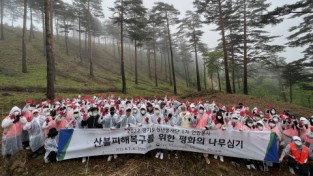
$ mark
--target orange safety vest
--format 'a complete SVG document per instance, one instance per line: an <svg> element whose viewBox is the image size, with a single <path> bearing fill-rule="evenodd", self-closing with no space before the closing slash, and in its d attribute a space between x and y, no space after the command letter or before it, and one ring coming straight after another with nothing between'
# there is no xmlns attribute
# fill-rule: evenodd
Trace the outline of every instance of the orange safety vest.
<svg viewBox="0 0 313 176"><path fill-rule="evenodd" d="M289 146L290 146L290 150L289 155L295 159L295 161L301 164L302 164L306 163L309 155L309 151L308 147L304 146L303 147L301 152L300 153L294 143L290 143Z"/></svg>

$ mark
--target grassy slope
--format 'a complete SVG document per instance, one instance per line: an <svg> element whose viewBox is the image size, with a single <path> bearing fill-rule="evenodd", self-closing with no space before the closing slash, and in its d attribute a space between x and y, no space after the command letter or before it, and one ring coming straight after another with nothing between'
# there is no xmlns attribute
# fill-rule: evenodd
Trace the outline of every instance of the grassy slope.
<svg viewBox="0 0 313 176"><path fill-rule="evenodd" d="M79 60L78 39L71 39L69 43L69 55L65 54L64 39L61 35L55 44L56 66L56 88L57 96L82 93L83 94L114 92L119 93L121 89L121 78L119 72L120 71L118 54L114 57L112 45L107 45L106 49L103 45L96 45L94 53L94 71L95 77L89 77L89 65L87 59L83 58L83 64ZM27 42L27 59L28 73L24 75L21 71L21 29L11 28L5 27L5 40L0 42L0 89L1 93L7 92L11 95L16 94L11 91L26 92L33 92L27 97L39 100L45 98L44 94L46 85L46 63L45 58L42 53L42 33L35 33L36 38L30 42ZM165 79L164 71L160 72L160 64L158 67L159 86L155 88L153 75L154 65L151 66L152 72L152 80L149 79L148 75L147 62L145 56L142 61L140 56L138 60L139 80L138 86L134 82L134 77L133 72L134 66L130 67L130 53L127 46L125 50L125 58L127 85L127 90L129 95L144 96L148 96L159 95L167 92L171 93L173 89ZM182 94L186 92L193 92L194 90L185 87L183 79L178 76L177 83L178 94ZM84 42L82 42L82 54L85 55L84 50ZM2 100L0 107L7 107ZM16 97L17 103L21 103L22 100Z"/></svg>

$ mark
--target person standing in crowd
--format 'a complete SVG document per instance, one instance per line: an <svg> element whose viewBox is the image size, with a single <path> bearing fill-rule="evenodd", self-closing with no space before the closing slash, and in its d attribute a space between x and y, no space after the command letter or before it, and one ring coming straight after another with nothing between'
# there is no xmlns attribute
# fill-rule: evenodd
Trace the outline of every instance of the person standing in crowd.
<svg viewBox="0 0 313 176"><path fill-rule="evenodd" d="M266 126L265 126L263 121L261 119L259 122L258 120L256 124L257 128L256 127L254 131L267 131L267 130ZM269 171L267 162L265 161L258 161L258 164L261 171L267 172Z"/></svg>
<svg viewBox="0 0 313 176"><path fill-rule="evenodd" d="M167 109L167 113L166 111L167 116L165 116L164 120L164 124L168 126L174 127L176 125L177 121L177 120L174 116L174 114L172 110L173 109ZM175 150L170 150L172 151L168 151L168 159L172 158L171 157L171 155L174 155L176 160L177 159L178 159L177 151Z"/></svg>
<svg viewBox="0 0 313 176"><path fill-rule="evenodd" d="M239 117L238 116L240 115L236 114L232 114L231 116L231 120L229 121L226 129L229 131L241 131L243 130L243 126L242 125L239 121ZM233 166L238 167L240 167L241 159L239 158L235 158L233 157L231 162Z"/></svg>
<svg viewBox="0 0 313 176"><path fill-rule="evenodd" d="M41 127L45 121L44 117L40 115L38 109L34 109L32 112L32 117L30 113L29 114L26 118L27 122L23 128L23 129L28 131L29 135L30 142L29 142L32 153L33 152L32 156L33 158L37 157L40 152L41 149L44 145L44 133Z"/></svg>
<svg viewBox="0 0 313 176"><path fill-rule="evenodd" d="M103 127L103 129L108 130L115 130L117 128L118 124L119 117L116 113L115 108L113 105L111 108L110 106L109 112L108 114L99 118L98 123L102 125ZM113 156L111 155L109 155L107 161L109 162L111 161ZM115 153L114 155L114 159L117 159L118 156Z"/></svg>
<svg viewBox="0 0 313 176"><path fill-rule="evenodd" d="M196 120L195 119L191 117L191 113L188 112L187 109L186 105L184 103L182 106L181 104L180 110L181 108L181 112L178 114L177 121L177 125L182 127L185 128L191 128L191 125L194 123L196 123Z"/></svg>
<svg viewBox="0 0 313 176"><path fill-rule="evenodd" d="M220 111L217 111L216 116L216 120L215 118L214 123L213 125L212 118L210 117L208 118L212 120L208 120L208 125L209 127L211 123L211 125L214 129L221 130L226 130L225 124L227 123L224 121L223 114L222 110L218 110ZM221 162L224 162L224 157L219 155L214 155L214 159L218 159L219 156ZM200 109L199 112L200 114ZM210 121L212 122L209 122Z"/></svg>
<svg viewBox="0 0 313 176"><path fill-rule="evenodd" d="M199 107L198 114L194 116L194 120L196 120L196 128L202 130L207 130L212 129L213 125L212 123L212 119L210 115L204 111L204 106L200 104ZM203 153L203 155L207 164L210 164L210 161L208 157L208 153ZM192 104L190 105L192 106L191 109L192 109L194 105ZM223 160L222 158L221 160Z"/></svg>
<svg viewBox="0 0 313 176"><path fill-rule="evenodd" d="M102 125L98 123L98 121L100 117L98 110L100 110L96 107L91 107L88 111L92 114L89 117L85 116L83 118L81 122L81 126L84 128L92 129L95 128L102 128ZM82 160L82 163L85 163L86 162L86 158L85 156Z"/></svg>
<svg viewBox="0 0 313 176"><path fill-rule="evenodd" d="M122 116L118 122L119 125L117 126L120 128L124 128L126 130L129 128L137 126L136 125L136 120L134 116L132 116L131 111L131 107L129 106L127 107L126 108L126 114Z"/></svg>
<svg viewBox="0 0 313 176"><path fill-rule="evenodd" d="M86 126L83 127L82 124L83 117L82 117L78 109L75 109L73 112L72 117L71 115L70 120L67 125L67 129L84 129L88 127ZM86 161L86 157L83 157L82 159L82 163L85 163ZM87 114L83 114L84 117L85 115L85 119L87 119ZM84 112L84 109L80 109L83 110Z"/></svg>
<svg viewBox="0 0 313 176"><path fill-rule="evenodd" d="M243 131L247 132L254 131L254 129L253 120L251 118L247 118L245 122L245 125L243 127ZM248 170L252 169L255 170L256 170L256 169L255 165L256 161L248 159L244 159L244 162Z"/></svg>
<svg viewBox="0 0 313 176"><path fill-rule="evenodd" d="M298 132L295 124L294 123L294 122L289 116L286 121L285 127L284 127L285 129L283 131L283 135L281 145L282 146L284 147L292 141L292 137L298 135Z"/></svg>
<svg viewBox="0 0 313 176"><path fill-rule="evenodd" d="M10 159L14 154L23 149L22 144L22 129L20 120L21 114L21 109L16 106L14 106L11 110L8 116L7 116L2 120L2 124L1 125L3 129L2 144L2 154L6 159Z"/></svg>
<svg viewBox="0 0 313 176"><path fill-rule="evenodd" d="M57 157L58 145L56 138L56 137L58 134L58 132L56 128L51 128L48 133L48 137L45 141L45 143L44 147L46 151L44 158L44 162L47 163L52 163L57 161Z"/></svg>
<svg viewBox="0 0 313 176"><path fill-rule="evenodd" d="M154 108L154 113L151 118L153 123L156 124L157 124L161 125L165 123L164 120L163 114L161 113L159 105L156 105ZM155 156L155 158L160 158L162 161L164 157L164 150L162 149L156 149L156 153L157 152Z"/></svg>
<svg viewBox="0 0 313 176"><path fill-rule="evenodd" d="M140 112L138 114L136 118L136 124L139 126L145 125L149 125L153 124L152 119L151 121L151 117L147 112L145 104L144 106L143 104L140 108Z"/></svg>
<svg viewBox="0 0 313 176"><path fill-rule="evenodd" d="M152 116L154 113L154 108L152 103L151 102L147 102L147 111L148 115Z"/></svg>
<svg viewBox="0 0 313 176"><path fill-rule="evenodd" d="M299 172L301 175L305 176L309 175L309 172L310 168L308 164L307 163L309 155L309 148L303 144L300 137L296 136L295 135L292 139L292 142L287 145L284 149L279 159L280 163L282 163L285 156L287 156L287 161L289 168L290 173L294 175L295 175L295 170Z"/></svg>
<svg viewBox="0 0 313 176"><path fill-rule="evenodd" d="M50 129L52 128L56 128L56 121L55 123L56 115L56 110L54 109L50 111L50 116L48 117L46 117L45 121L42 126L42 128L44 131L45 137L47 137L47 133L48 135Z"/></svg>
<svg viewBox="0 0 313 176"><path fill-rule="evenodd" d="M132 114L135 118L139 115L138 108L138 107L134 105L132 108Z"/></svg>
<svg viewBox="0 0 313 176"><path fill-rule="evenodd" d="M175 101L174 104L176 104L174 108L174 111L176 106L178 110L180 106L180 110L176 111L176 113L179 112L176 118L177 118L177 122L176 125L184 128L191 128L192 126L192 124L196 123L196 121L192 116L191 118L191 113L187 111L187 106L184 104L180 105L178 101Z"/></svg>
<svg viewBox="0 0 313 176"><path fill-rule="evenodd" d="M96 107L92 107L88 110L93 113L86 119L85 117L81 122L81 126L83 127L88 126L86 127L90 129L95 128L102 128L102 125L98 123L98 121L100 117L99 112L98 113L99 109Z"/></svg>
<svg viewBox="0 0 313 176"><path fill-rule="evenodd" d="M73 112L72 117L71 115L70 120L67 124L67 129L75 129L73 128L79 129L83 129L82 124L81 126L82 118L78 109L75 109Z"/></svg>

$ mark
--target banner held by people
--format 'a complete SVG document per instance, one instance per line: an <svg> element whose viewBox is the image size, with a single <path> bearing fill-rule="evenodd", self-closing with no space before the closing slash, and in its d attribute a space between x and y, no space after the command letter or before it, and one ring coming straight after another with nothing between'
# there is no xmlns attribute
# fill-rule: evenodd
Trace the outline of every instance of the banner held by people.
<svg viewBox="0 0 313 176"><path fill-rule="evenodd" d="M277 145L276 133L266 132L223 131L211 130L203 130L189 129L178 127L172 127L161 125L154 125L152 126L148 126L132 128L127 130L121 129L110 130L92 129L64 129L60 131L58 154L58 160L60 161L68 159L92 156L118 154L144 154L155 149L178 150L213 154L225 156L236 157L263 161L278 162L279 160Z"/></svg>

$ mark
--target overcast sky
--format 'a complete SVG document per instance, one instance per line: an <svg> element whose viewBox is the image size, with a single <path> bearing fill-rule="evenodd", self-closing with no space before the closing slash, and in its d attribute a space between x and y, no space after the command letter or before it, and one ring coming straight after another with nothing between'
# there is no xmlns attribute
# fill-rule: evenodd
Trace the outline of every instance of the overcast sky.
<svg viewBox="0 0 313 176"><path fill-rule="evenodd" d="M273 35L282 36L274 40L273 44L285 45L287 41L286 38L290 33L288 31L289 27L299 24L301 21L301 19L294 19L290 20L286 20L282 23L276 26L267 26L266 29ZM156 2L165 2L169 4L173 4L175 8L179 10L181 13L180 17L182 18L187 10L194 10L193 5L193 0L143 0L144 6L150 9L154 4ZM204 25L203 31L205 32L202 38L202 42L208 44L209 48L217 47L217 40L221 37L217 32L211 31L215 27L213 26ZM281 53L280 56L287 58L287 62L293 61L303 57L302 53L301 53L303 49L299 48L291 48L287 47L285 52ZM106 20L110 15L111 17L111 12L107 9L114 6L114 0L103 0L103 8L106 16ZM270 10L275 8L284 4L289 4L295 2L295 0L268 0L272 5ZM70 3L73 1L71 0L64 0Z"/></svg>

